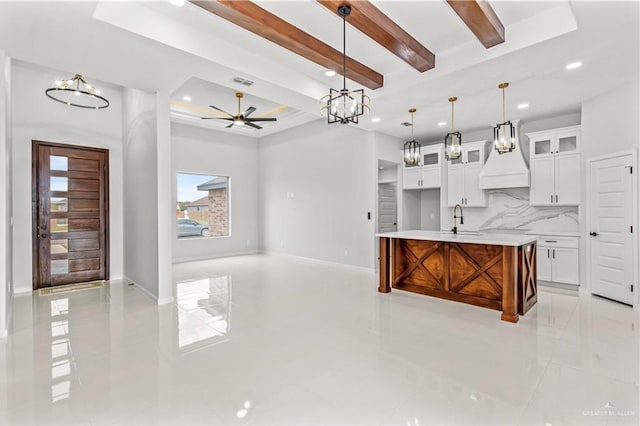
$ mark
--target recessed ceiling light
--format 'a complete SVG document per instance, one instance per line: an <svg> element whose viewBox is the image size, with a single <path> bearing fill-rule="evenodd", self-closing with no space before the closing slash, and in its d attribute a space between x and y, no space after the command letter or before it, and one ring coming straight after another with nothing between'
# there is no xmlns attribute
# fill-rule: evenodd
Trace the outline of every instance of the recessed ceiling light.
<svg viewBox="0 0 640 426"><path fill-rule="evenodd" d="M183 100L189 102L193 99L189 96L187 95L183 97Z"/></svg>
<svg viewBox="0 0 640 426"><path fill-rule="evenodd" d="M517 105L517 108L520 109L525 109L529 107L529 104L527 103L524 103Z"/></svg>
<svg viewBox="0 0 640 426"><path fill-rule="evenodd" d="M381 118L379 117L373 117L372 119L371 117L371 122L376 123L377 123L381 121Z"/></svg>
<svg viewBox="0 0 640 426"><path fill-rule="evenodd" d="M325 73L326 76L329 77L334 77L336 74L337 73L333 70L327 70Z"/></svg>
<svg viewBox="0 0 640 426"><path fill-rule="evenodd" d="M185 4L185 0L169 0L169 3L177 7L183 7Z"/></svg>
<svg viewBox="0 0 640 426"><path fill-rule="evenodd" d="M447 123L445 121L441 121L436 124L441 127L446 125Z"/></svg>
<svg viewBox="0 0 640 426"><path fill-rule="evenodd" d="M573 62L565 66L567 67L565 67L567 70L571 70L576 69L582 66L582 62L578 61L577 62Z"/></svg>

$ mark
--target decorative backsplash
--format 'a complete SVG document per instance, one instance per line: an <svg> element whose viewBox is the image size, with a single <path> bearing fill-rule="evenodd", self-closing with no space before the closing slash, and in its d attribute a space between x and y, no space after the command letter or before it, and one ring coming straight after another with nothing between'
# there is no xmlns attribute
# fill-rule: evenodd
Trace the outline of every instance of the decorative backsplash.
<svg viewBox="0 0 640 426"><path fill-rule="evenodd" d="M514 188L512 189L496 189L487 191L487 208L464 208L464 224L460 229L490 231L520 231L549 232L557 231L570 232L579 232L579 214L577 206L537 207L529 205L529 188ZM452 218L452 209L448 209L448 218Z"/></svg>

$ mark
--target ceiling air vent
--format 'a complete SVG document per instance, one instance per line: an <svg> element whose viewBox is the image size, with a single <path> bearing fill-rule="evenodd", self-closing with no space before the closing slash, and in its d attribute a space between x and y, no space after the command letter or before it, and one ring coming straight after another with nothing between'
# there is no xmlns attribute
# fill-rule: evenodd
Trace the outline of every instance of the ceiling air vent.
<svg viewBox="0 0 640 426"><path fill-rule="evenodd" d="M250 80L240 77L234 77L233 80L235 82L246 86L250 86L254 84L254 82Z"/></svg>
<svg viewBox="0 0 640 426"><path fill-rule="evenodd" d="M403 126L407 127L411 127L413 125L409 122L401 122L403 123L399 123Z"/></svg>

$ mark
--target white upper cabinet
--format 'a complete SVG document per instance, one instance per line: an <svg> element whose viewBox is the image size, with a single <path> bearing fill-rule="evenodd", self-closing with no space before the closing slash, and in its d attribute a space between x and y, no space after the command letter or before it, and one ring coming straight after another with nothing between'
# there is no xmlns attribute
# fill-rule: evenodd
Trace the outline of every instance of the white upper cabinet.
<svg viewBox="0 0 640 426"><path fill-rule="evenodd" d="M429 145L421 148L421 164L416 166L403 167L403 189L419 189L440 188L441 185L442 163L444 157L443 144L438 144L434 145Z"/></svg>
<svg viewBox="0 0 640 426"><path fill-rule="evenodd" d="M530 204L537 206L568 206L580 204L580 170L581 166L580 145L580 126L569 127L526 134L530 142L530 169L531 173Z"/></svg>
<svg viewBox="0 0 640 426"><path fill-rule="evenodd" d="M479 141L477 142L467 143L462 145L462 154L460 158L449 161L449 166L447 171L448 183L448 191L447 198L449 207L453 207L457 204L467 207L486 207L486 200L485 191L479 188L479 176L485 161L485 153L486 141Z"/></svg>

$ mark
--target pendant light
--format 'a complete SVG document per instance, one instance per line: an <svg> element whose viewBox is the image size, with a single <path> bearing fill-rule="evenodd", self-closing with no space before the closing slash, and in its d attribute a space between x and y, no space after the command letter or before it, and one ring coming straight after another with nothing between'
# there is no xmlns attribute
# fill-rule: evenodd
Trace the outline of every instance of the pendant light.
<svg viewBox="0 0 640 426"><path fill-rule="evenodd" d="M420 164L421 152L421 147L419 143L415 140L414 135L414 114L416 111L415 107L408 110L411 115L411 140L404 143L404 160L405 166L411 167L413 166L417 166Z"/></svg>
<svg viewBox="0 0 640 426"><path fill-rule="evenodd" d="M338 7L338 13L343 19L343 88L340 90L330 89L330 93L321 99L321 111L322 115L326 115L328 124L337 123L347 124L350 123L358 124L359 117L369 114L369 97L364 94L364 89L349 91L346 87L346 18L351 12L351 7L345 4Z"/></svg>
<svg viewBox="0 0 640 426"><path fill-rule="evenodd" d="M445 156L447 160L451 160L460 158L462 154L461 142L461 133L455 131L454 120L454 104L457 100L457 97L451 97L447 100L451 103L451 132L445 136Z"/></svg>
<svg viewBox="0 0 640 426"><path fill-rule="evenodd" d="M103 109L109 107L109 101L101 95L101 91L86 82L81 74L76 74L73 78L65 80L60 80L55 82L53 87L49 88L45 91L46 96L55 101L71 106L89 109Z"/></svg>
<svg viewBox="0 0 640 426"><path fill-rule="evenodd" d="M499 154L511 152L515 149L515 128L511 122L506 120L506 112L505 89L510 86L508 82L505 82L498 85L498 88L502 90L502 123L498 124L494 127L494 147Z"/></svg>

